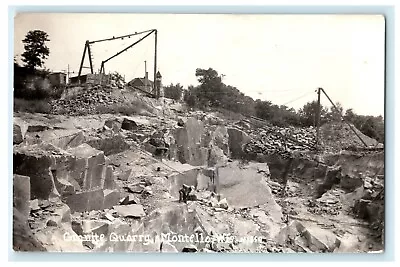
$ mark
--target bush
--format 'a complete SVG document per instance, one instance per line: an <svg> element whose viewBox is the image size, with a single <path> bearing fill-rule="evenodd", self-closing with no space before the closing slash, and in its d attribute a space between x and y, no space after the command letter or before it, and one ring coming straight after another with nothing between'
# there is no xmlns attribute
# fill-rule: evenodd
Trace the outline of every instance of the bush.
<svg viewBox="0 0 400 267"><path fill-rule="evenodd" d="M33 87L31 90L31 95L30 99L46 99L50 98L52 88L48 80L39 78L37 79L35 79L33 83Z"/></svg>
<svg viewBox="0 0 400 267"><path fill-rule="evenodd" d="M65 85L61 85L53 87L51 91L50 92L50 97L53 99L60 99L64 91L66 90L67 86Z"/></svg>
<svg viewBox="0 0 400 267"><path fill-rule="evenodd" d="M49 74L49 70L31 70L24 67L19 66L18 64L14 64L14 97L29 100L34 100L47 99L51 98L56 99L60 98L66 86L62 85L57 87L53 87L50 82L48 78Z"/></svg>
<svg viewBox="0 0 400 267"><path fill-rule="evenodd" d="M180 100L183 92L183 85L182 87L179 83L175 85L174 86L171 82L171 85L167 86L164 87L164 95L167 99L168 98L178 101Z"/></svg>
<svg viewBox="0 0 400 267"><path fill-rule="evenodd" d="M16 98L14 98L14 112L18 112L39 113L44 113L48 114L51 110L51 106L48 101L44 100L28 100Z"/></svg>
<svg viewBox="0 0 400 267"><path fill-rule="evenodd" d="M14 97L18 98L22 98L28 100L37 100L53 98L58 98L60 97L63 89L53 89L48 79L37 76L32 76L23 80L19 79L14 86Z"/></svg>

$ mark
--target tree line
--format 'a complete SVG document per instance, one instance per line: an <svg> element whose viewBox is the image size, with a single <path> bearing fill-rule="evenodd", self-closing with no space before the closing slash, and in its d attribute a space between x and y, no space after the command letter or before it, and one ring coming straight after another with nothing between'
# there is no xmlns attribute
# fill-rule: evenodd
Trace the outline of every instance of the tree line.
<svg viewBox="0 0 400 267"><path fill-rule="evenodd" d="M164 87L164 93L165 97L177 100L183 99L189 108L194 108L206 110L213 108L221 108L247 116L254 116L268 121L273 125L284 127L290 126L305 127L316 126L316 117L318 106L317 101L308 102L301 108L297 110L288 107L284 105L277 105L267 100L264 101L259 99L255 100L239 91L236 87L224 84L221 77L216 70L211 68L207 69L197 68L195 74L199 83L198 87L191 85L186 88L179 84L171 84ZM370 116L358 115L351 109L344 110L340 103L335 103L336 109L332 106L330 108L320 105L320 125L330 122L338 122L345 120L355 125L362 133L383 143L384 141L384 120L382 116Z"/></svg>

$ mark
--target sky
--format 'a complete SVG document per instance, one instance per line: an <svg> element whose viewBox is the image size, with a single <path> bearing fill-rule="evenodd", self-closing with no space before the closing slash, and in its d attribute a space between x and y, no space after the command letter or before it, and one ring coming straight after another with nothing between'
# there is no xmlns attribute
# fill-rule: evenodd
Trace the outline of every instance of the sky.
<svg viewBox="0 0 400 267"><path fill-rule="evenodd" d="M308 102L317 99L316 89L321 86L334 102L340 102L344 109L352 108L357 114L368 115L384 115L385 19L380 15L254 15L210 14L121 14L21 13L16 15L14 23L14 55L19 56L24 50L22 41L28 31L38 29L47 32L50 40L47 44L51 52L45 63L45 67L53 71L67 71L68 67L76 76L81 61L85 42L124 35L157 28L157 68L163 76L162 81L164 85L180 83L185 86L198 84L195 74L196 68L212 68L222 74L224 83L233 86L254 99L268 100L275 104L284 105L298 109ZM139 77L144 77L146 60L150 79L153 80L154 48L154 33L137 45L106 63L105 68L106 72L116 71L125 76L126 81ZM98 73L101 62L138 40L142 35L133 37L92 44L94 67ZM323 96L321 100L323 105L330 107L329 101ZM87 57L84 66L90 66ZM87 73L89 69L84 69L82 73Z"/></svg>

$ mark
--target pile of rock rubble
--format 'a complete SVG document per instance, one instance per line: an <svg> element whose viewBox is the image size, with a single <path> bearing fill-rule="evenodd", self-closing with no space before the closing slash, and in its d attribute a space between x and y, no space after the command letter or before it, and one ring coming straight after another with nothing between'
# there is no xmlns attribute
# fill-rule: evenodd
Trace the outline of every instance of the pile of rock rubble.
<svg viewBox="0 0 400 267"><path fill-rule="evenodd" d="M250 135L252 139L246 146L246 152L251 154L258 153L269 155L276 153L286 153L292 151L311 151L315 149L315 139L316 133L314 128L295 128L293 127L283 128L275 126L265 126L260 130L256 132L252 132Z"/></svg>
<svg viewBox="0 0 400 267"><path fill-rule="evenodd" d="M307 210L311 213L319 215L328 215L335 216L339 214L342 209L342 205L339 198L340 196L341 195L336 192L327 192L320 198L316 200L312 200L310 199L304 204L308 207Z"/></svg>
<svg viewBox="0 0 400 267"><path fill-rule="evenodd" d="M121 89L124 88L125 84L124 78L119 74L117 73L112 73L114 74L110 74L110 80L109 85L112 87Z"/></svg>
<svg viewBox="0 0 400 267"><path fill-rule="evenodd" d="M324 148L330 152L338 152L342 150L358 150L362 148L364 149L366 148L365 143L369 149L382 149L384 144L380 144L376 140L365 135L360 131L353 125L350 126L344 122L330 122L332 123L327 123L321 126L321 144ZM363 142L359 139L362 138ZM356 131L357 135L354 133Z"/></svg>
<svg viewBox="0 0 400 267"><path fill-rule="evenodd" d="M258 154L271 155L275 153L288 156L294 151L316 151L316 130L314 127L302 128L289 127L267 126L265 125L253 131L245 120L240 123L236 123L234 126L248 133L252 140L246 146L246 152L250 154ZM366 136L352 126L354 130L361 137L368 147L365 146L345 122L339 123L328 123L321 126L319 142L319 148L326 152L332 152L337 153L343 150L361 151L361 149L374 150L378 150L383 148L383 144L380 144L375 140Z"/></svg>
<svg viewBox="0 0 400 267"><path fill-rule="evenodd" d="M102 105L109 106L118 103L122 103L124 99L120 99L112 95L111 90L107 90L103 87L99 85L96 85L92 87L83 88L75 95L69 98L60 99L54 100L51 103L52 110L51 111L52 114L83 115L81 114L94 114L98 112L97 107Z"/></svg>

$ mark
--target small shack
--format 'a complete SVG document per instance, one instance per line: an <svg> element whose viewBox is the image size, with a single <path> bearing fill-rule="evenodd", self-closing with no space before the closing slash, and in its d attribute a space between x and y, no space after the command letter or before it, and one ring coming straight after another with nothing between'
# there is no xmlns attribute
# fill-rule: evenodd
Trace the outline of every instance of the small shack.
<svg viewBox="0 0 400 267"><path fill-rule="evenodd" d="M108 84L110 80L110 75L102 74L93 74L89 73L89 74L80 75L80 76L71 77L68 81L72 84L100 84L100 83L104 84Z"/></svg>
<svg viewBox="0 0 400 267"><path fill-rule="evenodd" d="M57 86L64 85L66 84L66 80L67 76L65 73L59 72L54 72L49 74L49 79L52 86Z"/></svg>

